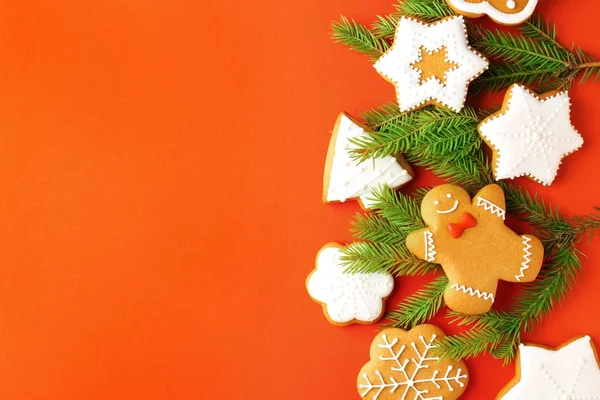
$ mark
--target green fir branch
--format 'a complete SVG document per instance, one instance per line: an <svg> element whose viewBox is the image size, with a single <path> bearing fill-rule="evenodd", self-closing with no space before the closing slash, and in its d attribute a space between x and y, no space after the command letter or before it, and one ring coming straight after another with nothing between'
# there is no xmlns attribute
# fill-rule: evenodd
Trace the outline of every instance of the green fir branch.
<svg viewBox="0 0 600 400"><path fill-rule="evenodd" d="M428 22L432 22L445 17L455 15L455 13L447 4L444 0L400 0L400 3L396 7L398 12L403 15L412 16L424 20Z"/></svg>
<svg viewBox="0 0 600 400"><path fill-rule="evenodd" d="M342 16L339 21L332 23L332 37L335 42L344 44L350 47L351 49L364 54L372 61L376 60L389 48L390 44L386 40L379 37L366 27L355 21Z"/></svg>
<svg viewBox="0 0 600 400"><path fill-rule="evenodd" d="M586 215L573 217L571 220L571 223L574 227L574 234L578 237L576 238L582 239L587 236L590 242L595 236L600 236L600 232L597 231L600 230L600 207L594 207L595 212Z"/></svg>
<svg viewBox="0 0 600 400"><path fill-rule="evenodd" d="M444 274L437 277L423 288L407 298L400 304L398 309L388 313L386 317L390 326L408 330L433 318L439 311L443 305L443 294L448 284L448 280Z"/></svg>

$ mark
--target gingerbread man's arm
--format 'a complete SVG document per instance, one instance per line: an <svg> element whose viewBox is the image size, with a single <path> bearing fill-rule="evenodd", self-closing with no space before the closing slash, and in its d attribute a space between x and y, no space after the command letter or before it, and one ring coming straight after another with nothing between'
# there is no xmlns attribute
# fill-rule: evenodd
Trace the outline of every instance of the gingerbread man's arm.
<svg viewBox="0 0 600 400"><path fill-rule="evenodd" d="M473 207L481 209L488 212L493 215L497 216L499 221L504 221L506 214L506 207L504 193L500 186L494 184L490 184L481 189L473 198Z"/></svg>
<svg viewBox="0 0 600 400"><path fill-rule="evenodd" d="M429 228L425 228L413 232L408 235L406 241L407 248L418 257L428 262L439 263L438 258L433 232Z"/></svg>

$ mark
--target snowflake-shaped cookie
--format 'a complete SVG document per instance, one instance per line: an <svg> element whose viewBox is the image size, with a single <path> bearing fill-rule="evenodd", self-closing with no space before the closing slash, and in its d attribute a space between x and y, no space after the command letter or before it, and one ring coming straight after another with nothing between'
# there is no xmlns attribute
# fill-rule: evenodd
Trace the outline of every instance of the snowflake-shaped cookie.
<svg viewBox="0 0 600 400"><path fill-rule="evenodd" d="M571 124L570 115L570 99L567 92L552 92L539 96L520 85L513 85L507 92L502 109L481 122L478 128L481 136L493 150L494 175L497 180L522 176L526 175L545 185L550 185L556 177L562 158L579 149L583 143L583 138Z"/></svg>
<svg viewBox="0 0 600 400"><path fill-rule="evenodd" d="M357 382L358 391L361 397L370 400L454 400L462 395L468 383L469 379L467 368L462 361L454 362L441 360L432 354L432 350L437 347L436 342L446 335L434 325L421 325L408 332L395 328L386 328L377 335L372 343L370 351L371 359L360 371Z"/></svg>
<svg viewBox="0 0 600 400"><path fill-rule="evenodd" d="M342 246L332 243L322 247L317 256L316 267L307 279L307 289L310 296L316 301L322 305L326 318L334 325L346 325L352 323L374 323L383 315L385 299L391 294L394 284L393 278L390 274L382 273L359 273L355 274L345 273L342 263Z"/></svg>
<svg viewBox="0 0 600 400"><path fill-rule="evenodd" d="M483 56L471 48L467 40L465 23L462 16L449 17L430 24L411 18L402 16L398 22L394 43L388 51L378 59L374 66L381 75L395 85L399 104L401 111L406 111L432 104L446 107L457 112L463 108L469 83L476 78L488 68L489 63Z"/></svg>
<svg viewBox="0 0 600 400"><path fill-rule="evenodd" d="M498 395L498 399L505 400L529 400L533 399L542 400L600 400L600 370L596 352L589 336L585 336L576 339L556 350L552 350L532 345L525 345L521 344L519 349L518 374Z"/></svg>

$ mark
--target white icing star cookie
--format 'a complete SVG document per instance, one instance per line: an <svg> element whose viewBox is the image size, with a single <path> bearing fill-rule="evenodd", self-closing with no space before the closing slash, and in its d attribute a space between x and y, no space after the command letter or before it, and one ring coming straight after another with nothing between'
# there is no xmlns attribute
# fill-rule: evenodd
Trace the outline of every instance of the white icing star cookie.
<svg viewBox="0 0 600 400"><path fill-rule="evenodd" d="M500 400L530 400L534 399L545 400L557 399L564 400L600 400L600 370L596 352L589 336L576 339L556 350L552 350L532 345L520 345L517 375L496 397Z"/></svg>
<svg viewBox="0 0 600 400"><path fill-rule="evenodd" d="M507 25L515 25L520 24L528 19L533 13L539 0L446 0L449 5L458 13L472 18L488 15L491 19L500 24Z"/></svg>
<svg viewBox="0 0 600 400"><path fill-rule="evenodd" d="M412 172L407 162L399 155L395 157L389 156L367 160L359 164L351 158L350 151L357 147L351 143L351 139L358 139L368 135L368 128L362 125L345 113L341 113L338 118L333 132L328 152L324 173L323 202L344 202L349 199L358 198L359 202L364 209L372 208L371 191L384 183L391 188L400 187L412 179Z"/></svg>
<svg viewBox="0 0 600 400"><path fill-rule="evenodd" d="M562 158L579 149L583 143L583 138L571 124L570 115L570 99L567 92L551 92L539 96L520 85L513 85L507 92L502 109L482 121L477 129L484 140L494 151L493 155L494 175L497 180L522 176L528 176L545 185L550 185L556 177Z"/></svg>
<svg viewBox="0 0 600 400"><path fill-rule="evenodd" d="M317 256L316 267L308 277L306 286L309 294L314 300L322 305L326 317L333 325L347 325L353 323L374 323L383 315L385 299L391 294L394 284L393 278L390 274L380 273L362 273L354 274L344 273L341 261L341 245L332 243L322 247Z"/></svg>
<svg viewBox="0 0 600 400"><path fill-rule="evenodd" d="M457 112L463 108L469 83L475 79L488 68L489 63L483 56L471 48L467 40L466 29L462 16L448 17L430 24L404 16L399 19L393 46L373 64L378 73L395 85L400 111L408 111L431 104L445 107Z"/></svg>

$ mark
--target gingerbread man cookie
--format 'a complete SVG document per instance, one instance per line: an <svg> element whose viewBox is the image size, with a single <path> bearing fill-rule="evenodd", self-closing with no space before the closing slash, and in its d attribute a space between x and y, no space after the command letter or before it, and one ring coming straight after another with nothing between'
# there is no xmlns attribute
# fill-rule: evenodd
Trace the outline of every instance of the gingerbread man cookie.
<svg viewBox="0 0 600 400"><path fill-rule="evenodd" d="M466 366L462 360L454 361L441 360L434 355L434 349L438 347L438 341L445 336L444 332L436 326L427 324L418 326L407 332L397 328L387 328L381 331L373 340L370 351L370 361L364 365L359 374L357 381L358 392L363 399L372 400L454 400L459 398L466 389L469 381L469 374Z"/></svg>
<svg viewBox="0 0 600 400"><path fill-rule="evenodd" d="M451 310L467 314L483 314L490 310L494 301L498 280L513 282L532 282L537 276L542 264L544 252L542 244L537 238L530 235L518 235L505 226L505 201L502 189L497 185L488 185L476 194L472 201L466 191L456 185L441 185L428 192L421 205L422 216L428 227L411 233L407 238L407 248L417 256L429 262L441 264L449 280L449 284L444 294L445 302Z"/></svg>
<svg viewBox="0 0 600 400"><path fill-rule="evenodd" d="M499 24L508 25L517 25L527 20L533 13L537 4L538 0L446 0L450 7L458 13L468 17L474 18L486 15Z"/></svg>

